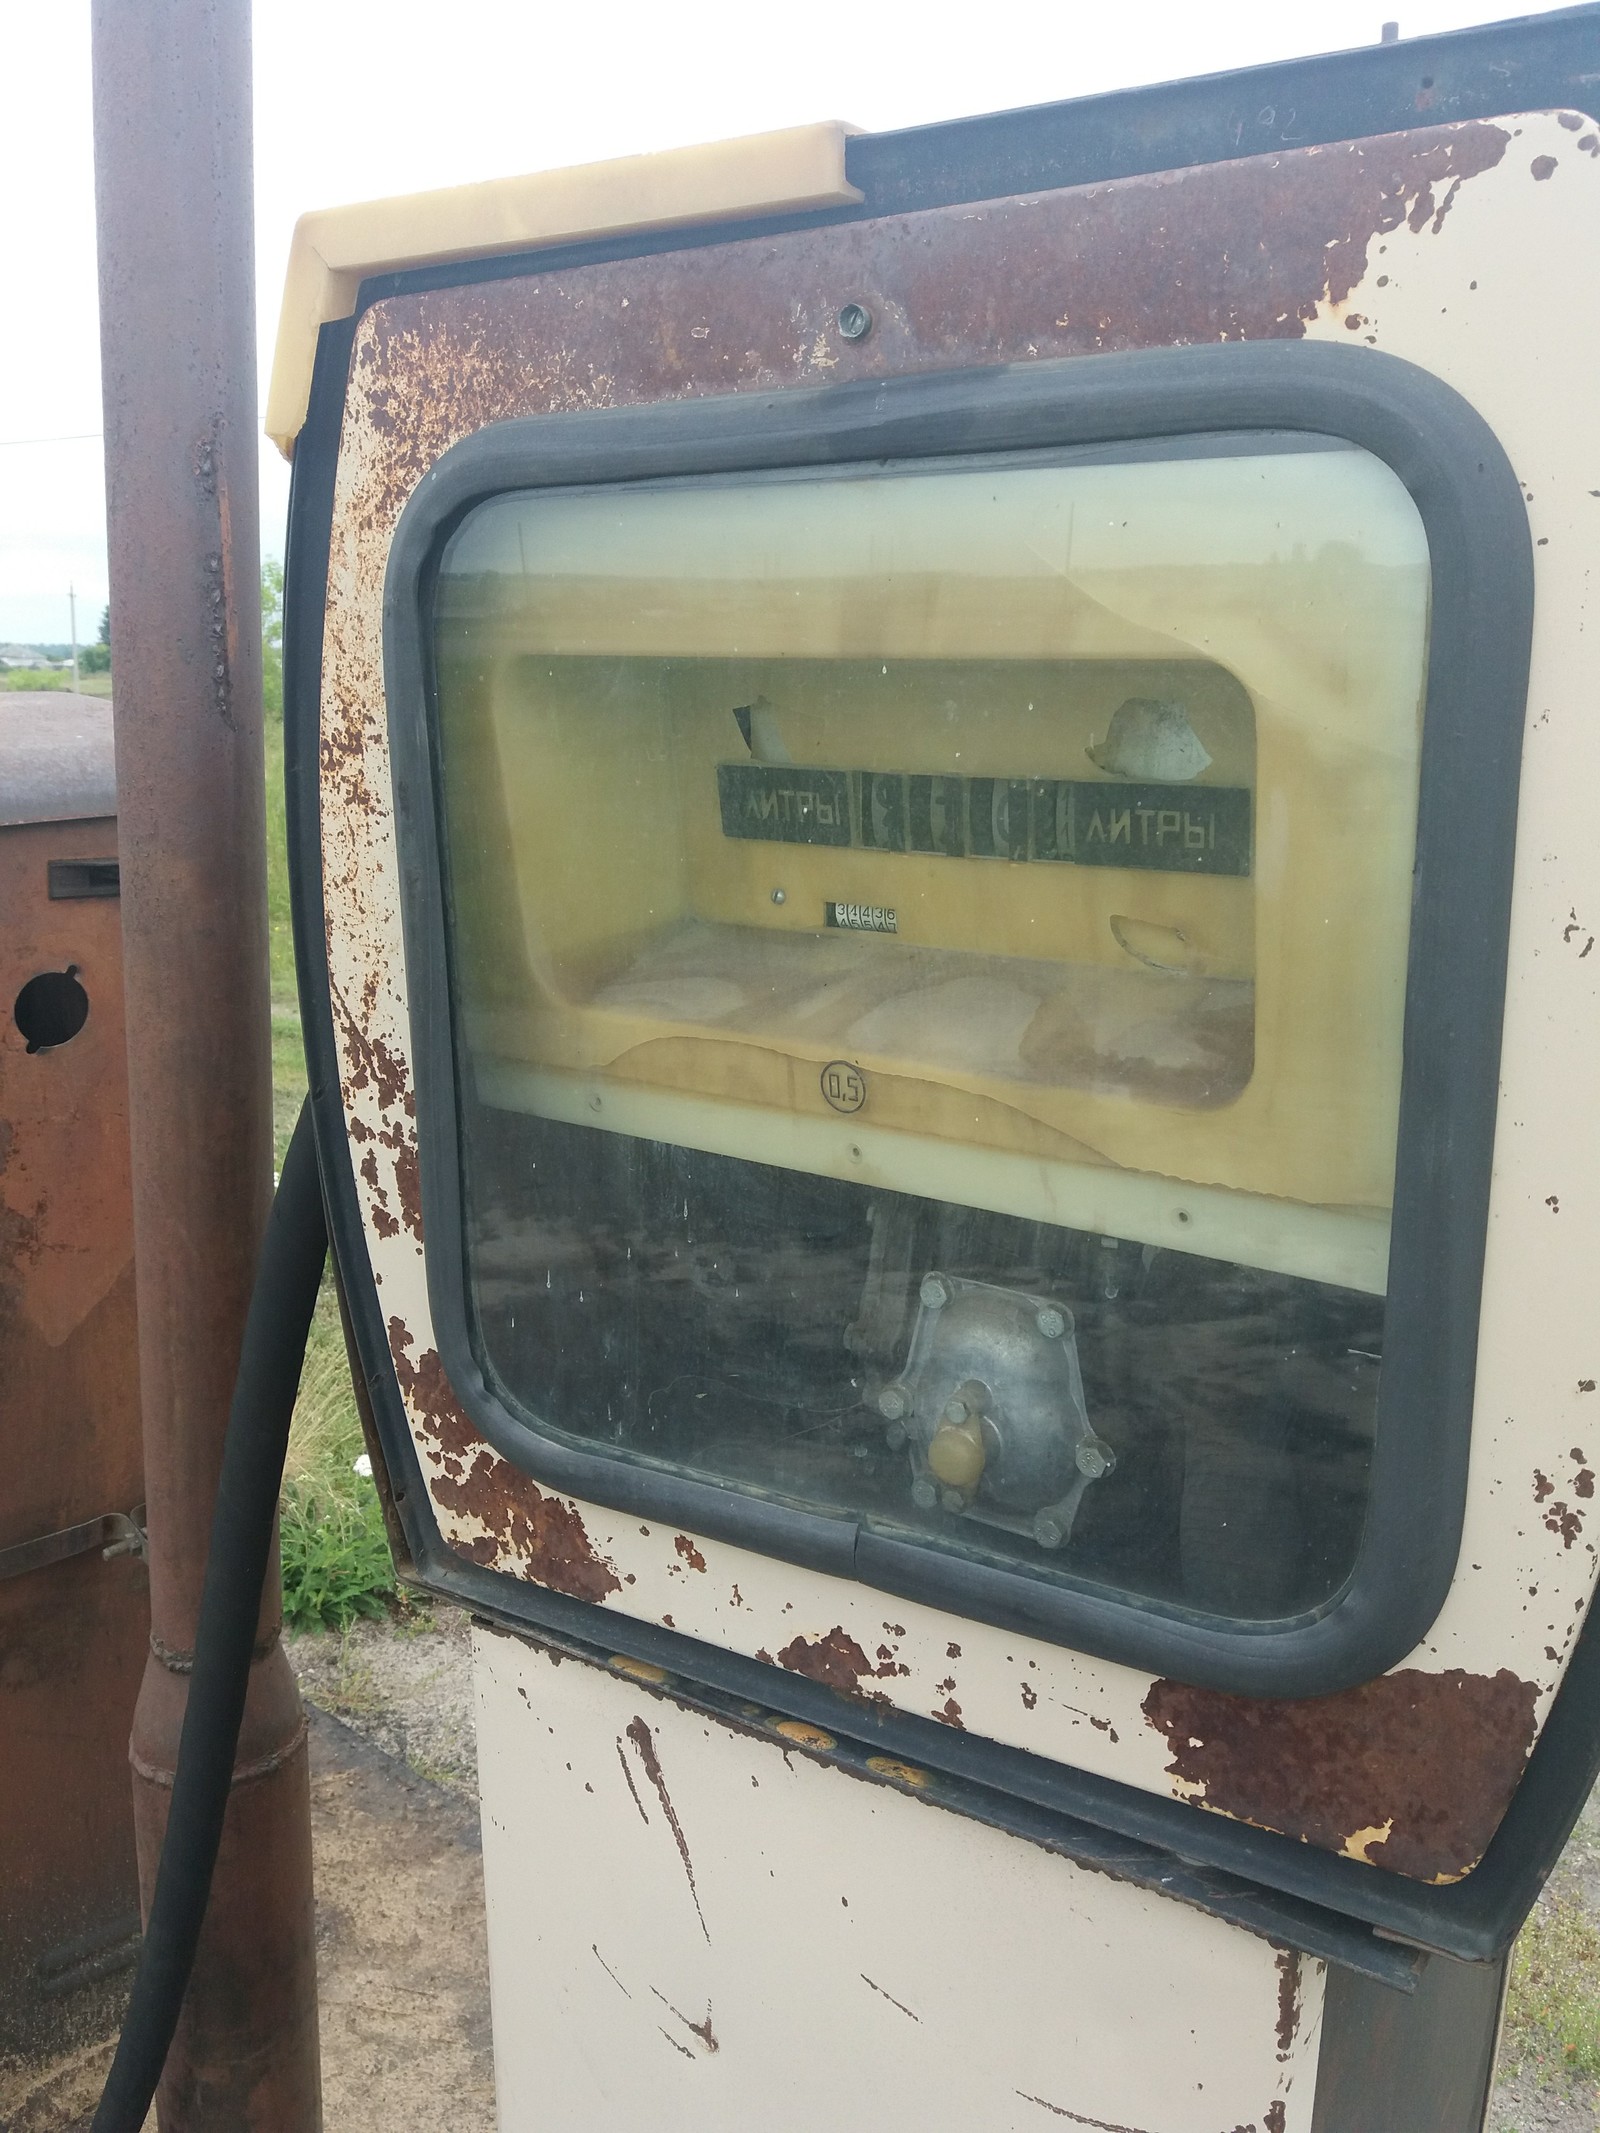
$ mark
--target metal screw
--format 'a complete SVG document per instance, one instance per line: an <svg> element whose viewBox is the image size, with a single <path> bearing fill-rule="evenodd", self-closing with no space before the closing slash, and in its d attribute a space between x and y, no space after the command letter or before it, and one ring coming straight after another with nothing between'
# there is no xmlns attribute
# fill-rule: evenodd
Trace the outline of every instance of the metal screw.
<svg viewBox="0 0 1600 2133"><path fill-rule="evenodd" d="M1066 1320L1062 1312L1054 1307L1048 1306L1039 1311L1036 1321L1037 1329L1042 1338L1046 1340L1060 1339L1066 1331Z"/></svg>
<svg viewBox="0 0 1600 2133"><path fill-rule="evenodd" d="M967 1404L958 1397L952 1397L943 1411L943 1421L958 1428L970 1418Z"/></svg>
<svg viewBox="0 0 1600 2133"><path fill-rule="evenodd" d="M919 1291L921 1303L929 1310L940 1310L950 1299L950 1288L944 1278L937 1274L929 1274L922 1279Z"/></svg>
<svg viewBox="0 0 1600 2133"><path fill-rule="evenodd" d="M602 1098L598 1095L592 1095L588 1100L588 1107L595 1112L599 1112L602 1108Z"/></svg>
<svg viewBox="0 0 1600 2133"><path fill-rule="evenodd" d="M1093 1440L1084 1440L1076 1447L1075 1462L1080 1473L1091 1479L1098 1479L1109 1471L1112 1461L1105 1448Z"/></svg>
<svg viewBox="0 0 1600 2133"><path fill-rule="evenodd" d="M771 900L774 905L780 906L786 903L786 891L781 887L775 887L771 893Z"/></svg>
<svg viewBox="0 0 1600 2133"><path fill-rule="evenodd" d="M912 1488L912 1499L917 1508L924 1510L930 1510L936 1507L938 1498L936 1487L931 1480L925 1476L915 1479Z"/></svg>
<svg viewBox="0 0 1600 2133"><path fill-rule="evenodd" d="M1035 1517L1033 1524L1034 1537L1040 1546L1052 1550L1061 1546L1066 1537L1065 1529L1058 1517L1048 1512L1040 1512Z"/></svg>
<svg viewBox="0 0 1600 2133"><path fill-rule="evenodd" d="M887 1420L893 1422L901 1421L909 1411L910 1403L903 1387L897 1384L889 1384L880 1392L877 1403L880 1414Z"/></svg>
<svg viewBox="0 0 1600 2133"><path fill-rule="evenodd" d="M869 331L872 323L871 313L862 303L851 301L840 308L837 320L839 332L843 338L854 341L865 337Z"/></svg>

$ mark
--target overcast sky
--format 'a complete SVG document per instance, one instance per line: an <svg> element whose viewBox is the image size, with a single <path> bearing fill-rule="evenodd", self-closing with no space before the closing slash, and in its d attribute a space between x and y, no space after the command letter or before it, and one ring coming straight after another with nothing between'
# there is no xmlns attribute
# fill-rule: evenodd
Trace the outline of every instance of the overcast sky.
<svg viewBox="0 0 1600 2133"><path fill-rule="evenodd" d="M588 10L536 0L260 0L254 32L260 406L293 220L308 208L838 117L875 131L1377 41L1384 12L1399 13L1404 36L1501 19L1511 7L1447 0L1255 0L1010 0L1004 9L936 0L865 0L801 10L758 0L619 0ZM106 593L94 235L88 0L7 0L0 7L0 77L7 85L0 171L0 642L66 638L69 582L77 589L81 635L92 637ZM262 488L263 548L281 555L288 471L266 446Z"/></svg>

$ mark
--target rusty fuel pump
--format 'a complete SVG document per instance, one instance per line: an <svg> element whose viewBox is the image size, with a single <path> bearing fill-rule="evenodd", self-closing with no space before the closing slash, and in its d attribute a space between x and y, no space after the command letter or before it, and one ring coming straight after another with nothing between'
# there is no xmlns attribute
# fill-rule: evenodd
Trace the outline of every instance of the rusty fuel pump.
<svg viewBox="0 0 1600 2133"><path fill-rule="evenodd" d="M1582 1270L1600 1238L1600 1144L1573 1101L1600 1043L1584 587L1599 535L1594 292L1560 272L1600 222L1600 8L886 137L832 125L306 218L296 234L268 419L295 464L286 612L286 714L297 941L321 1176L385 1494L414 1577L473 1609L500 2124L725 2128L875 2120L1202 2133L1473 2133L1485 2117L1508 1949L1600 1767L1600 1629L1593 1624L1593 1322ZM277 1236L302 1283L321 1248L302 1140ZM289 1377L235 1405L264 1492ZM227 1636L201 1630L220 1705Z"/></svg>

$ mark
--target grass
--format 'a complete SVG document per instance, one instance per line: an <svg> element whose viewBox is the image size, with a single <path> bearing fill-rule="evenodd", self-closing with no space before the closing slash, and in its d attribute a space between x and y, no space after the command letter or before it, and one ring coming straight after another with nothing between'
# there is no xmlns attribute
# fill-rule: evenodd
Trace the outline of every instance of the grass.
<svg viewBox="0 0 1600 2133"><path fill-rule="evenodd" d="M280 1509L284 1618L292 1633L345 1629L357 1618L381 1616L397 1603L395 1581L375 1483L354 1470L365 1448L331 1274L323 1282L313 1322L291 1431ZM281 713L269 709L265 730L268 910L270 939L275 1149L280 1164L307 1089L291 935L283 786L283 727Z"/></svg>
<svg viewBox="0 0 1600 2133"><path fill-rule="evenodd" d="M1600 1974L1600 1927L1575 1893L1560 1892L1544 1900L1528 1921L1513 1951L1500 2056L1503 2070L1515 2074L1526 2071L1542 2082L1561 2074L1600 2078L1600 2000L1595 1987Z"/></svg>
<svg viewBox="0 0 1600 2133"><path fill-rule="evenodd" d="M49 669L9 668L0 673L0 693L71 690L71 672Z"/></svg>

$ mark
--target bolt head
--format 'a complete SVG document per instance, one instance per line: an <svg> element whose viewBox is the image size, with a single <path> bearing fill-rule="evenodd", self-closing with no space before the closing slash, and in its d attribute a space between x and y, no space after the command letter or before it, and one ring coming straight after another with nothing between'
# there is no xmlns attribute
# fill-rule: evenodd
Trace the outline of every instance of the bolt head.
<svg viewBox="0 0 1600 2133"><path fill-rule="evenodd" d="M838 329L842 337L852 341L864 338L869 331L872 323L871 313L866 306L852 300L841 307L837 319Z"/></svg>
<svg viewBox="0 0 1600 2133"><path fill-rule="evenodd" d="M939 1500L941 1506L947 1513L958 1514L965 1509L966 1499L960 1490L953 1488L946 1488L940 1491Z"/></svg>
<svg viewBox="0 0 1600 2133"><path fill-rule="evenodd" d="M1047 1306L1038 1312L1036 1321L1038 1333L1046 1340L1055 1340L1061 1338L1066 1330L1066 1318L1060 1310L1052 1306Z"/></svg>
<svg viewBox="0 0 1600 2133"><path fill-rule="evenodd" d="M1097 1443L1085 1440L1078 1445L1075 1452L1075 1462L1080 1473L1091 1479L1101 1478L1109 1469L1112 1463L1106 1451Z"/></svg>
<svg viewBox="0 0 1600 2133"><path fill-rule="evenodd" d="M890 1451L900 1451L907 1443L907 1432L902 1423L890 1422L885 1431L885 1441Z"/></svg>
<svg viewBox="0 0 1600 2133"><path fill-rule="evenodd" d="M938 1492L934 1483L924 1475L915 1480L912 1487L912 1500L919 1509L928 1510L935 1508L938 1500Z"/></svg>
<svg viewBox="0 0 1600 2133"><path fill-rule="evenodd" d="M781 887L775 887L771 893L771 902L778 907L786 904L786 891Z"/></svg>
<svg viewBox="0 0 1600 2133"><path fill-rule="evenodd" d="M1036 1515L1033 1524L1034 1537L1041 1547L1052 1550L1060 1547L1066 1538L1065 1528L1058 1517L1042 1512Z"/></svg>
<svg viewBox="0 0 1600 2133"><path fill-rule="evenodd" d="M967 1403L958 1397L952 1397L943 1410L943 1422L958 1428L970 1418Z"/></svg>
<svg viewBox="0 0 1600 2133"><path fill-rule="evenodd" d="M948 1284L943 1277L937 1274L929 1274L922 1279L919 1291L921 1303L929 1310L940 1310L949 1301L951 1292Z"/></svg>
<svg viewBox="0 0 1600 2133"><path fill-rule="evenodd" d="M897 1422L903 1419L909 1411L910 1403L904 1388L896 1383L884 1387L878 1396L877 1404L880 1414L888 1421Z"/></svg>

